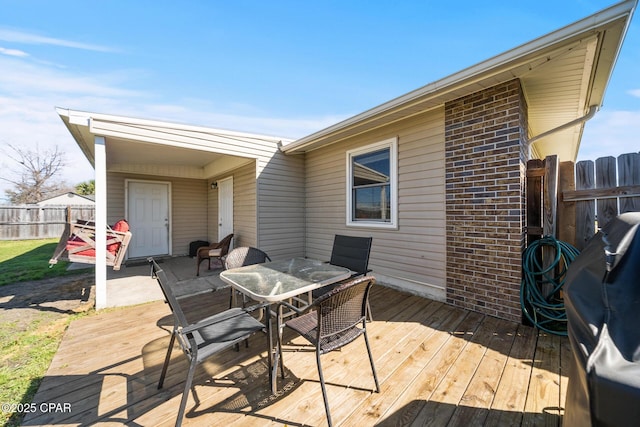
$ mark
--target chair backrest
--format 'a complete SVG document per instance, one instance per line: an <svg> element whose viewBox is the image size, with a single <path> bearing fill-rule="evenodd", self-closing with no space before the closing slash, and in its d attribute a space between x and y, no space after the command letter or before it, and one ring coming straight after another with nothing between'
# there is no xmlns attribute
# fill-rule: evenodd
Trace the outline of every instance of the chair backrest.
<svg viewBox="0 0 640 427"><path fill-rule="evenodd" d="M348 330L356 327L360 324L364 325L367 311L367 304L370 288L375 282L375 278L371 276L362 276L344 283L314 300L313 305L317 307L318 321L318 342L322 342L322 338L338 334L349 336ZM341 342L341 345L347 344L353 339ZM351 336L355 339L359 335L356 334Z"/></svg>
<svg viewBox="0 0 640 427"><path fill-rule="evenodd" d="M238 247L229 252L225 260L225 268L228 269L237 268L250 265L263 263L271 260L269 256L263 251L257 248L251 247Z"/></svg>
<svg viewBox="0 0 640 427"><path fill-rule="evenodd" d="M219 242L218 246L221 250L221 256L224 256L228 254L232 238L234 237L234 236L233 232L225 237Z"/></svg>
<svg viewBox="0 0 640 427"><path fill-rule="evenodd" d="M340 235L335 235L330 261L331 264L347 268L359 274L367 274L369 259L372 242L372 237L360 237Z"/></svg>
<svg viewBox="0 0 640 427"><path fill-rule="evenodd" d="M180 326L185 327L189 325L185 315L170 285L170 280L163 269L159 265L151 256L148 260L151 266L151 271L152 277L157 279L163 293L166 301L169 305L174 317L174 321L176 322L176 326Z"/></svg>

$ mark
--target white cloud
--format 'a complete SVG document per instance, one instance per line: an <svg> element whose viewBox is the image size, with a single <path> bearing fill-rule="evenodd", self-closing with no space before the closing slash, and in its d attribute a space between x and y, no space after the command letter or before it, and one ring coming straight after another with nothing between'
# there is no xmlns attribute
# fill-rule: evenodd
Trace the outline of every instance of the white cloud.
<svg viewBox="0 0 640 427"><path fill-rule="evenodd" d="M84 75L72 69L56 67L43 63L34 63L15 56L0 56L0 130L0 154L10 144L32 150L38 147L44 151L56 145L65 152L67 164L61 177L71 185L94 178L93 169L56 113L55 107L93 112L161 120L291 138L304 136L340 121L345 117L326 116L322 117L282 118L273 117L248 105L238 105L221 107L206 99L180 99L167 102L154 102L163 94L126 89L132 78L138 79L144 70L110 70L101 74ZM0 156L0 172L12 166L4 156ZM4 190L11 186L0 180L0 203L4 197Z"/></svg>
<svg viewBox="0 0 640 427"><path fill-rule="evenodd" d="M640 111L600 111L593 119L586 123L581 145L578 154L578 160L594 160L600 157L611 156L617 157L622 154L631 153L640 151Z"/></svg>
<svg viewBox="0 0 640 427"><path fill-rule="evenodd" d="M630 90L629 93L630 94L633 96L638 97L640 97L640 89L633 89L635 90Z"/></svg>
<svg viewBox="0 0 640 427"><path fill-rule="evenodd" d="M0 48L0 54L6 55L9 56L21 57L25 57L29 56L29 54L23 51L15 49L9 49L1 47Z"/></svg>
<svg viewBox="0 0 640 427"><path fill-rule="evenodd" d="M113 52L117 50L110 47L73 41L48 37L26 32L8 29L4 28L0 28L0 40L17 43L37 45L48 45L93 51L104 52Z"/></svg>
<svg viewBox="0 0 640 427"><path fill-rule="evenodd" d="M0 67L3 71L0 75L0 91L10 92L18 94L34 94L43 97L49 94L58 94L65 97L74 94L90 94L94 96L127 97L141 96L141 93L120 88L116 85L123 83L125 78L122 73L105 73L86 76L79 73L48 67L42 64L33 64L14 58L0 58Z"/></svg>

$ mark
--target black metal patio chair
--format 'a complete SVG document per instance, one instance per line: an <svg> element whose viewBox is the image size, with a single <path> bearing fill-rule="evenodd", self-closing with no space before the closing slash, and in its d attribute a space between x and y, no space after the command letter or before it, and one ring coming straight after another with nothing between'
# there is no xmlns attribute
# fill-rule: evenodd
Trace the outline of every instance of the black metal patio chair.
<svg viewBox="0 0 640 427"><path fill-rule="evenodd" d="M340 235L335 235L330 259L329 263L335 265L347 268L355 272L354 276L360 275L364 275L371 271L368 267L372 242L372 237L363 237Z"/></svg>
<svg viewBox="0 0 640 427"><path fill-rule="evenodd" d="M307 309L313 310L287 321L284 325L295 331L315 346L317 365L323 396L328 424L332 425L326 389L321 364L320 356L327 353L342 348L364 334L364 337L376 387L378 393L380 389L367 334L366 319L368 296L375 279L369 275L353 279L340 285L332 290L317 298ZM282 342L278 337L278 347L280 360L282 363Z"/></svg>
<svg viewBox="0 0 640 427"><path fill-rule="evenodd" d="M354 272L351 277L356 277L368 274L371 270L368 267L372 242L372 237L363 237L340 235L335 235L329 264L347 268ZM328 292L340 284L334 284L314 290L313 295L314 299ZM369 321L372 321L372 314L369 306L367 306L367 316Z"/></svg>
<svg viewBox="0 0 640 427"><path fill-rule="evenodd" d="M149 258L153 277L156 278L169 305L173 314L174 326L158 384L158 389L162 388L170 360L173 347L176 339L190 362L185 385L175 425L180 426L184 416L189 392L192 388L193 380L197 365L210 357L247 339L257 332L262 331L268 332L264 324L254 318L249 312L264 306L255 306L251 309L233 308L211 316L194 323L188 321L180 304L173 293L170 282L165 272L153 258ZM194 397L198 404L198 399L194 389Z"/></svg>

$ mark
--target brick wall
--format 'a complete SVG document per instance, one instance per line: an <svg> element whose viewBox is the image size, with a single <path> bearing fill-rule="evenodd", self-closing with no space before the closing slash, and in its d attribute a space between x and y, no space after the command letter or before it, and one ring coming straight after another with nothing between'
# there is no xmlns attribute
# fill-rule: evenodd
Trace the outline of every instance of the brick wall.
<svg viewBox="0 0 640 427"><path fill-rule="evenodd" d="M453 305L510 320L521 321L519 293L521 277L521 258L524 242L524 220L525 210L524 181L528 156L527 131L527 108L519 81L514 80L445 104L446 221L447 263L447 301Z"/></svg>

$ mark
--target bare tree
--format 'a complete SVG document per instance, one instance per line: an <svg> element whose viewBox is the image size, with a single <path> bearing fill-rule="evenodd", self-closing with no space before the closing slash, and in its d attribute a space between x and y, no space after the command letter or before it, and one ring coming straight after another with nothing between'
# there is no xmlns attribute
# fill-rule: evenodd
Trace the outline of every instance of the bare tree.
<svg viewBox="0 0 640 427"><path fill-rule="evenodd" d="M1 179L14 185L13 189L4 191L11 204L35 203L66 188L65 184L54 179L65 165L64 153L56 146L52 149L41 151L37 147L35 151L17 147L9 143L8 147L11 152L5 154L7 158L12 160L17 164L16 168L9 169L6 174L2 173Z"/></svg>

